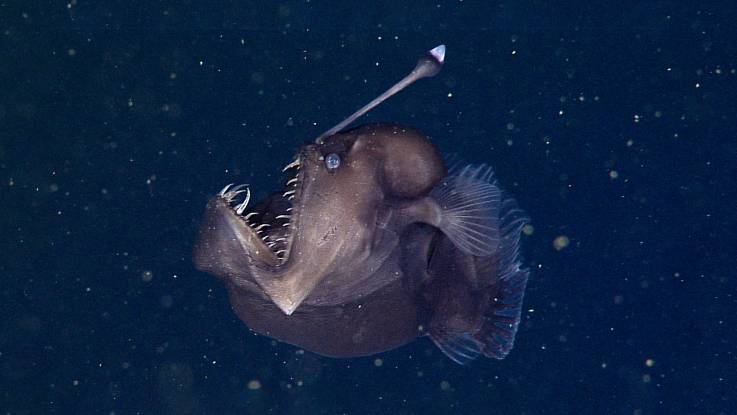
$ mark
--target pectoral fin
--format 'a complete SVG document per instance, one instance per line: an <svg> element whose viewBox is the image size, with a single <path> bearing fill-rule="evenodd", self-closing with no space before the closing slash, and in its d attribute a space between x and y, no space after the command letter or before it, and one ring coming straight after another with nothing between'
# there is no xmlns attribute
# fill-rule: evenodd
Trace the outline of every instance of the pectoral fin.
<svg viewBox="0 0 737 415"><path fill-rule="evenodd" d="M460 169L457 173L451 175L430 192L430 196L438 204L440 211L440 219L436 226L464 253L476 256L490 256L497 252L500 243L499 222L499 210L502 197L500 189L492 181L493 174L491 168L485 165L474 166L470 165Z"/></svg>

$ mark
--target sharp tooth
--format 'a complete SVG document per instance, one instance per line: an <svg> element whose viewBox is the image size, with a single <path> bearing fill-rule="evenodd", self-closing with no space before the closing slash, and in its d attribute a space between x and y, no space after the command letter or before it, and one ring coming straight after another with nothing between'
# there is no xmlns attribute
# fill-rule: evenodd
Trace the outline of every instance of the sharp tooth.
<svg viewBox="0 0 737 415"><path fill-rule="evenodd" d="M237 196L245 191L241 190L249 185L243 184L234 187L230 184L220 191L220 196L228 202L230 203Z"/></svg>
<svg viewBox="0 0 737 415"><path fill-rule="evenodd" d="M270 226L270 224L268 224L264 223L256 227L255 229L257 232L262 230L262 229Z"/></svg>
<svg viewBox="0 0 737 415"><path fill-rule="evenodd" d="M224 197L230 187L234 185L233 183L226 185L219 193L220 196L223 197Z"/></svg>
<svg viewBox="0 0 737 415"><path fill-rule="evenodd" d="M269 242L265 244L270 248L273 248L276 244L276 242Z"/></svg>
<svg viewBox="0 0 737 415"><path fill-rule="evenodd" d="M258 214L258 212L252 212L248 213L245 217L246 220L248 220L252 217Z"/></svg>
<svg viewBox="0 0 737 415"><path fill-rule="evenodd" d="M286 253L286 249L282 249L284 250L280 250L276 252L276 254L277 256L281 254L282 255Z"/></svg>
<svg viewBox="0 0 737 415"><path fill-rule="evenodd" d="M286 209L287 212L291 212L293 208L291 207L290 207Z"/></svg>
<svg viewBox="0 0 737 415"><path fill-rule="evenodd" d="M288 197L287 200L293 200L294 199L294 195L292 195Z"/></svg>
<svg viewBox="0 0 737 415"><path fill-rule="evenodd" d="M246 197L244 201L236 208L236 212L240 215L242 215L246 208L250 200L251 192L250 193L250 188L246 187ZM239 193L244 191L240 190Z"/></svg>
<svg viewBox="0 0 737 415"><path fill-rule="evenodd" d="M286 238L284 237L279 238L275 239L275 242L282 242L286 241Z"/></svg>
<svg viewBox="0 0 737 415"><path fill-rule="evenodd" d="M299 159L295 159L295 160L283 168L282 172L283 172L295 167L299 167L300 166L300 162Z"/></svg>
<svg viewBox="0 0 737 415"><path fill-rule="evenodd" d="M227 197L228 201L232 201L239 195L243 193L247 193L249 191L245 190L241 190L235 191L231 190L231 191L227 193Z"/></svg>
<svg viewBox="0 0 737 415"><path fill-rule="evenodd" d="M292 184L296 184L298 180L298 178L296 177L294 178L293 178L288 181L287 180L286 186L288 186Z"/></svg>
<svg viewBox="0 0 737 415"><path fill-rule="evenodd" d="M279 215L274 219L291 219L291 215Z"/></svg>
<svg viewBox="0 0 737 415"><path fill-rule="evenodd" d="M291 223L287 222L283 224L282 227L287 227L291 225L289 224Z"/></svg>
<svg viewBox="0 0 737 415"><path fill-rule="evenodd" d="M231 190L227 193L236 193L240 191L243 189L248 187L248 184L241 184L229 189Z"/></svg>
<svg viewBox="0 0 737 415"><path fill-rule="evenodd" d="M295 195L293 194L297 191L295 190L291 190L287 191L283 193L283 197L288 197L286 196Z"/></svg>

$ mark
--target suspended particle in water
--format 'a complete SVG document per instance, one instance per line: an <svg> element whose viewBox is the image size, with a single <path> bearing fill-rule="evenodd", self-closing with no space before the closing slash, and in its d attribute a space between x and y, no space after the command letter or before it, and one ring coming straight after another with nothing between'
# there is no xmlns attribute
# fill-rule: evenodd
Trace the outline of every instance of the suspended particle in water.
<svg viewBox="0 0 737 415"><path fill-rule="evenodd" d="M553 244L554 248L559 251L565 248L569 245L570 241L568 237L564 235L560 235L554 239Z"/></svg>

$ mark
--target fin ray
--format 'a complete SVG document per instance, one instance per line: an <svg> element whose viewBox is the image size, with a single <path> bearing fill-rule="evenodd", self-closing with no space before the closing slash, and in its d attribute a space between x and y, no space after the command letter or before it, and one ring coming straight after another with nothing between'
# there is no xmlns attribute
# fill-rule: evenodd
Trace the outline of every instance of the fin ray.
<svg viewBox="0 0 737 415"><path fill-rule="evenodd" d="M519 252L519 244L522 227L529 221L521 210L517 208L515 200L505 197L501 206L499 259L497 272L499 288L497 297L493 299L484 318L484 322L478 334L482 335L483 349L483 354L488 357L499 359L504 359L513 347L516 334L520 322L524 295L529 274L528 270L521 267L521 260Z"/></svg>
<svg viewBox="0 0 737 415"><path fill-rule="evenodd" d="M485 164L477 165L468 165L462 168L458 168L430 193L437 202L441 210L441 218L438 227L450 238L454 245L467 254L478 256L491 256L497 251L500 242L499 229L499 208L501 204L501 190L492 182L493 174L491 168Z"/></svg>
<svg viewBox="0 0 737 415"><path fill-rule="evenodd" d="M456 336L446 332L430 333L431 338L438 348L450 359L459 364L463 365L477 358L482 353L481 344L468 333L462 333Z"/></svg>
<svg viewBox="0 0 737 415"><path fill-rule="evenodd" d="M495 183L486 182L487 186L492 186L498 194L498 198L493 198L495 204L487 210L485 214L493 214L496 221L483 223L458 221L446 227L440 227L453 245L461 252L469 254L464 248L464 244L479 244L479 238L484 238L483 232L493 226L492 233L497 243L492 257L477 256L475 260L477 270L490 277L490 283L471 295L478 296L486 296L484 308L480 312L479 321L469 321L465 329L453 330L454 324L443 315L438 315L438 324L429 334L434 343L452 360L460 364L465 364L481 355L497 359L504 359L513 348L515 338L521 319L523 300L529 274L528 270L522 267L519 250L522 227L528 222L527 217L517 206L514 200L505 196ZM482 177L488 180L493 179L489 168L472 168L467 166L458 172L460 179L452 179L451 181L474 179ZM453 231L463 232L463 240L453 239ZM442 209L444 199L436 194ZM475 212L467 216L480 216Z"/></svg>

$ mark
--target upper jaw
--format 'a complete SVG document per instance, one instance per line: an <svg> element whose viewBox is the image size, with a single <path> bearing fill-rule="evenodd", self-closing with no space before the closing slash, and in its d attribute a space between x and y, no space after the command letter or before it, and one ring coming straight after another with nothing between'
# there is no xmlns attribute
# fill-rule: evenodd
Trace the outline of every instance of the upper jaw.
<svg viewBox="0 0 737 415"><path fill-rule="evenodd" d="M238 228L240 234L250 234L246 248L252 263L258 268L277 272L287 266L299 221L299 203L302 192L302 184L304 180L304 172L302 168L302 158L300 152L293 162L289 163L282 171L289 174L282 191L273 194L264 200L250 206L252 202L250 187L246 185L227 185L218 193L217 198L229 211L231 218L231 226Z"/></svg>

